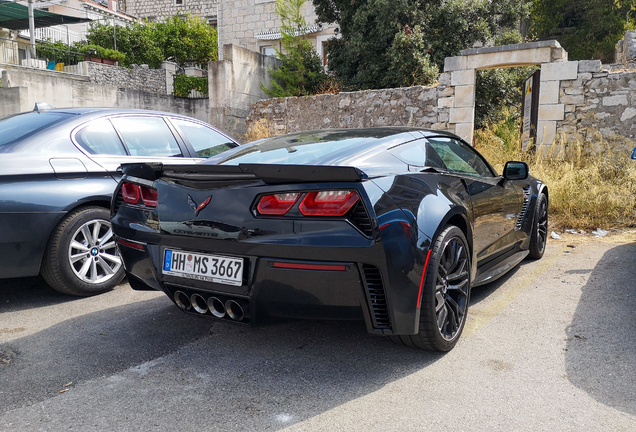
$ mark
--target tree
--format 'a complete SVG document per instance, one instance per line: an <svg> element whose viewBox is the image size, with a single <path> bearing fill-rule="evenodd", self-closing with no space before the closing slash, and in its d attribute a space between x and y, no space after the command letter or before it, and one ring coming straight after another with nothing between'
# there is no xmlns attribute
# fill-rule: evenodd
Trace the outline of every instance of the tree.
<svg viewBox="0 0 636 432"><path fill-rule="evenodd" d="M178 15L166 18L164 22L158 22L134 23L128 27L117 26L116 32L112 31L114 26L105 24L92 24L87 35L88 43L111 49L114 48L114 34L116 34L117 50L124 53L126 57L124 65L137 64L147 64L154 68L158 68L163 60L171 60L183 67L190 63L203 64L218 59L218 52L217 31L197 16L182 16Z"/></svg>
<svg viewBox="0 0 636 432"><path fill-rule="evenodd" d="M126 56L123 66L129 66L132 64L147 64L153 68L158 68L165 58L161 50L155 42L154 33L154 27L150 24L134 23L129 27L117 26L115 33L112 25L104 24L98 22L91 24L87 36L88 43L110 49L114 49L114 34L116 34L117 46L118 51L123 52Z"/></svg>
<svg viewBox="0 0 636 432"><path fill-rule="evenodd" d="M275 11L281 19L282 51L276 50L276 54L281 63L279 67L270 71L271 81L271 89L261 84L263 91L270 96L275 97L302 96L314 94L320 83L324 81L325 75L319 56L309 41L302 35L308 25L301 12L301 8L308 0L277 0Z"/></svg>
<svg viewBox="0 0 636 432"><path fill-rule="evenodd" d="M530 31L534 38L544 38L557 39L568 52L570 59L576 60L593 58L608 62L613 60L615 44L623 37L626 28L632 28L634 21L632 14L635 8L635 0L534 0L532 11Z"/></svg>
<svg viewBox="0 0 636 432"><path fill-rule="evenodd" d="M319 22L338 24L342 38L329 41L327 49L329 54L329 69L353 88L362 89L396 87L406 83L427 84L434 81L433 68L442 68L445 57L459 54L460 49L468 48L478 41L486 43L503 29L513 26L519 19L527 17L529 8L526 0L313 0ZM412 71L422 71L414 76Z"/></svg>
<svg viewBox="0 0 636 432"><path fill-rule="evenodd" d="M154 34L155 42L160 49L165 59L173 61L183 66L189 63L202 64L218 60L218 51L217 30L209 25L198 16L188 15L184 17L179 15L167 18L162 22L154 23Z"/></svg>

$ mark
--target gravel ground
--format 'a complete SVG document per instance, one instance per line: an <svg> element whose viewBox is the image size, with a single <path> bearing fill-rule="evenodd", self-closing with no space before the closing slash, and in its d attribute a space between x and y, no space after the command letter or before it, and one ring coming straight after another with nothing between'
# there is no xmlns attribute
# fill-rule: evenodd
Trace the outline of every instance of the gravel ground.
<svg viewBox="0 0 636 432"><path fill-rule="evenodd" d="M214 431L218 430L371 431L403 430L500 431L636 431L636 243L616 243L616 239L573 241L567 238L550 242L546 255L541 261L526 261L501 280L474 290L465 333L455 349L445 355L416 351L366 333L362 322L295 322L259 328L238 327L185 316L161 293L132 291L126 284L98 297L75 299L53 292L39 278L0 281L0 431Z"/></svg>

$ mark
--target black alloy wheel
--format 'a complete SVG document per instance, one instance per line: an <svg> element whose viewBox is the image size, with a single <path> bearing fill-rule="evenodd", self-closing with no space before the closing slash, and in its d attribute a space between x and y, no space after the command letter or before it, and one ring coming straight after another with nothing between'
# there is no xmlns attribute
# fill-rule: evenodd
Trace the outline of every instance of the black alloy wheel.
<svg viewBox="0 0 636 432"><path fill-rule="evenodd" d="M463 233L457 226L447 226L434 243L426 272L421 303L419 333L411 336L395 336L391 338L396 342L401 342L406 345L422 349L445 352L451 350L457 342L463 330L466 320L470 294L470 249Z"/></svg>
<svg viewBox="0 0 636 432"><path fill-rule="evenodd" d="M438 329L444 340L451 341L455 339L463 327L468 304L469 270L467 266L468 260L467 248L463 240L458 237L454 237L445 242L436 274L435 289L435 307Z"/></svg>
<svg viewBox="0 0 636 432"><path fill-rule="evenodd" d="M537 199L535 217L531 235L531 239L529 249L529 257L536 259L540 259L544 254L547 242L548 224L548 201L545 194L540 194Z"/></svg>

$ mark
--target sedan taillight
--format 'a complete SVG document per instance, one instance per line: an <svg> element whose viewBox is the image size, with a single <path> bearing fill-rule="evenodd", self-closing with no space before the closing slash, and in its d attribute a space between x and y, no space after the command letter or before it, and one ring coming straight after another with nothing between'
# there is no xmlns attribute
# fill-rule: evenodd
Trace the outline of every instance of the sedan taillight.
<svg viewBox="0 0 636 432"><path fill-rule="evenodd" d="M156 189L127 182L123 183L121 190L124 202L131 204L138 204L140 200L145 205L149 207L157 207L158 203L158 193Z"/></svg>

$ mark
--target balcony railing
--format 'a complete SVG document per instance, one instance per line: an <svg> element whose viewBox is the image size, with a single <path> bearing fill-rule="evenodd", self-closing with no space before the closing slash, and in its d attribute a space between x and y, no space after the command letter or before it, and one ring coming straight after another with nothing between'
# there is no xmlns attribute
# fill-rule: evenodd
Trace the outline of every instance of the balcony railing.
<svg viewBox="0 0 636 432"><path fill-rule="evenodd" d="M71 51L58 49L42 45L36 46L36 58L29 58L28 52L30 48L28 44L21 44L14 40L0 38L0 64L10 64L29 67L53 70L79 74L85 74L81 67L77 67L78 63L85 60L85 54Z"/></svg>
<svg viewBox="0 0 636 432"><path fill-rule="evenodd" d="M68 30L66 27L55 26L51 27L36 28L34 32L35 40L42 41L50 40L51 42L55 42L59 41L71 45L76 42L80 42L85 39L77 32ZM30 34L29 30L22 30L17 33L22 37L28 39L30 38Z"/></svg>

